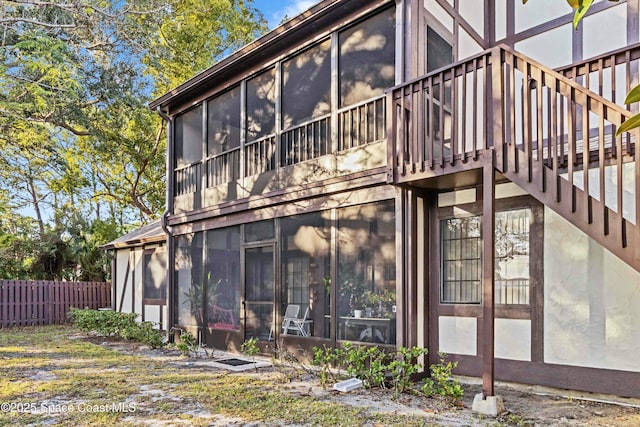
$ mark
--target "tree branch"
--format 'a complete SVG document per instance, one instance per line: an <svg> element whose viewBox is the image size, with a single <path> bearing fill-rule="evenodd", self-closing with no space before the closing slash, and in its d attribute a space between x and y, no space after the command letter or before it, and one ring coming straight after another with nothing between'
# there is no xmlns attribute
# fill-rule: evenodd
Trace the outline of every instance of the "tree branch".
<svg viewBox="0 0 640 427"><path fill-rule="evenodd" d="M27 23L47 28L53 28L57 29L64 28L77 28L77 24L56 24L48 23L40 21L34 19L22 18L14 17L16 18L4 18L0 19L0 24L8 24L20 22Z"/></svg>

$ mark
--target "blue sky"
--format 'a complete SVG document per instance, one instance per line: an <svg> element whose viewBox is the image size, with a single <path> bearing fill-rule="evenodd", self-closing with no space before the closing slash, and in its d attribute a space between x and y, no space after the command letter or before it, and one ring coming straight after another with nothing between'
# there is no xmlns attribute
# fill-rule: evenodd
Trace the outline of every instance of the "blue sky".
<svg viewBox="0 0 640 427"><path fill-rule="evenodd" d="M319 0L253 0L254 7L262 12L269 24L269 28L272 29L279 25L283 17L286 15L291 18L315 4L319 2Z"/></svg>

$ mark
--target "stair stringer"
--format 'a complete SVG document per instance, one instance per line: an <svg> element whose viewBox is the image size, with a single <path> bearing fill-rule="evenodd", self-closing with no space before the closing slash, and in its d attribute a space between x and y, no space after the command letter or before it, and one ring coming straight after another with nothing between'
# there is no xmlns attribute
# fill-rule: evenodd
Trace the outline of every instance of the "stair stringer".
<svg viewBox="0 0 640 427"><path fill-rule="evenodd" d="M601 201L590 196L586 197L584 191L575 185L571 184L560 175L555 175L552 169L537 162L533 162L529 165L526 156L518 156L517 170L522 172L518 173L515 168L511 167L501 173L508 179L520 187L544 205L558 214L640 273L640 260L637 255L640 244L638 227L624 218L619 218L620 214L608 207L604 207ZM536 179L545 173L545 182L556 181L556 186L550 185L544 190ZM533 180L529 181L526 172L529 167ZM620 227L612 226L612 224L620 224Z"/></svg>
<svg viewBox="0 0 640 427"><path fill-rule="evenodd" d="M505 46L500 46L492 54L494 68L499 57L500 71L493 74L494 102L500 98L500 103L493 105L495 147L497 157L496 168L507 178L582 231L633 268L640 272L640 180L640 162L636 149L640 136L639 129L635 129L622 136L615 137L615 129L633 116L630 112L551 69ZM635 224L622 217L624 180L622 170L624 164L632 164L635 183ZM617 192L617 206L615 210L607 206L605 171L611 165L617 165L615 188ZM592 185L589 170L597 169L598 183ZM586 171L580 180L581 186L576 185L579 171ZM591 194L600 194L598 199ZM519 88L514 82L520 82Z"/></svg>

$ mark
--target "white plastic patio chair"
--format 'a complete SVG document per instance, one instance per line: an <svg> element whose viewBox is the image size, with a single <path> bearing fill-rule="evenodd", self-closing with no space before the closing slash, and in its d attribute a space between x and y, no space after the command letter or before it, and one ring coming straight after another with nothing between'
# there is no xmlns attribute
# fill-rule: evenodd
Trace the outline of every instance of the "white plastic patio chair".
<svg viewBox="0 0 640 427"><path fill-rule="evenodd" d="M293 323L298 320L298 315L300 310L300 306L296 304L289 304L287 307L283 316L282 327L282 331L284 335L289 334L289 331L292 330L299 331Z"/></svg>
<svg viewBox="0 0 640 427"><path fill-rule="evenodd" d="M299 319L292 320L292 327L299 335L304 336L308 336L310 335L308 326L314 321L308 318L310 313L309 307L307 307L303 317Z"/></svg>

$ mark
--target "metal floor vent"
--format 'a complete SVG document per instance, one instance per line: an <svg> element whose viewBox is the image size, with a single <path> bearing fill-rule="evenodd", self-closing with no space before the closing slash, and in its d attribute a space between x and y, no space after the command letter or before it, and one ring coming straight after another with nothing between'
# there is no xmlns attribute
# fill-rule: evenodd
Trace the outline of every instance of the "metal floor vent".
<svg viewBox="0 0 640 427"><path fill-rule="evenodd" d="M245 359L233 358L228 358L230 359L226 359L216 360L216 363L223 364L235 367L239 366L248 365L252 365L253 363L254 362Z"/></svg>
<svg viewBox="0 0 640 427"><path fill-rule="evenodd" d="M207 363L211 366L214 366L220 368L238 372L247 370L267 367L271 366L271 363L259 360L255 361L242 358L228 357L229 358L220 359Z"/></svg>

